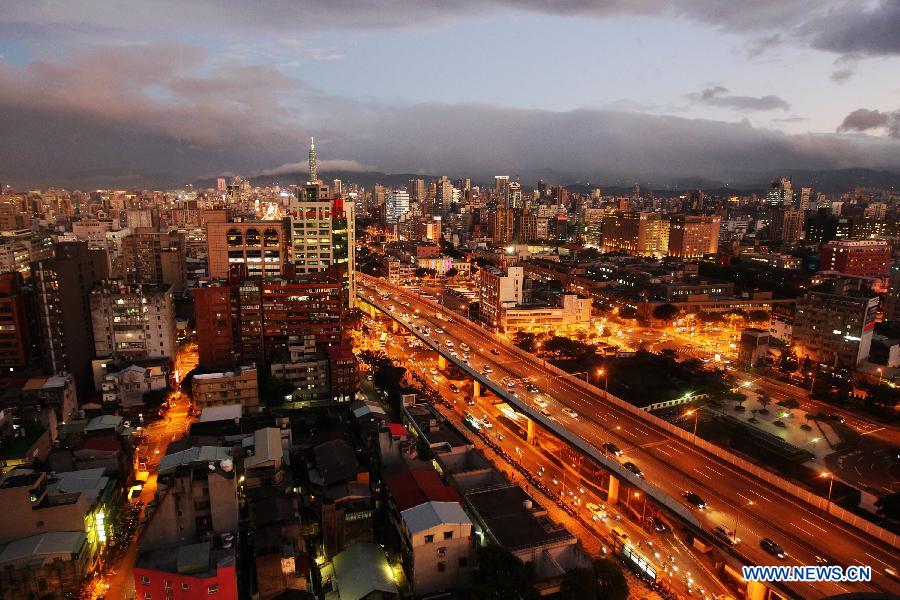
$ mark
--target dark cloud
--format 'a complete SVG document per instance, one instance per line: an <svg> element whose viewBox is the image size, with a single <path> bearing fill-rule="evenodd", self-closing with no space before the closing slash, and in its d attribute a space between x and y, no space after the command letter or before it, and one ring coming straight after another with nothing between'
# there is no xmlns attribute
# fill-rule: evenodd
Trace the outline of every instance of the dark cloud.
<svg viewBox="0 0 900 600"><path fill-rule="evenodd" d="M187 46L151 44L124 48L100 48L61 62L42 61L20 66L0 64L0 181L25 185L59 184L95 187L145 185L173 185L225 171L245 174L284 173L303 166L309 135L316 135L321 159L335 168L490 177L496 170L517 173L528 179L552 171L562 180L656 177L661 180L690 176L727 180L752 164L754 171L778 172L785 168L822 169L853 166L900 169L900 143L887 137L831 135L789 135L740 123L727 123L614 110L540 111L475 104L387 105L326 94L267 65L233 65L226 68L210 68L205 51ZM709 88L706 101L735 102L725 89Z"/></svg>
<svg viewBox="0 0 900 600"><path fill-rule="evenodd" d="M740 111L755 111L788 110L791 104L776 95L768 95L759 97L731 95L726 87L720 86L712 86L703 90L698 94L692 94L688 97L695 102L709 106L732 109Z"/></svg>
<svg viewBox="0 0 900 600"><path fill-rule="evenodd" d="M834 82L840 85L844 83L854 76L856 72L851 68L841 68L837 69L832 73L831 78Z"/></svg>
<svg viewBox="0 0 900 600"><path fill-rule="evenodd" d="M862 132L877 129L886 129L890 136L900 138L900 110L892 112L882 112L878 110L862 109L858 109L847 115L837 130L840 132L852 132L850 131Z"/></svg>
<svg viewBox="0 0 900 600"><path fill-rule="evenodd" d="M900 53L900 1L882 0L861 8L860 3L843 0L757 0L753 2L724 2L720 0L445 0L264 0L257 2L238 0L155 0L151 2L132 2L128 0L84 0L77 2L58 2L54 0L32 0L28 2L7 3L0 15L0 36L36 35L41 31L51 32L55 38L72 35L83 37L96 36L128 38L129 32L189 31L205 35L212 31L225 31L240 35L265 31L279 36L286 32L333 28L373 29L436 26L481 15L503 12L530 12L550 15L579 16L601 19L623 16L659 16L689 20L730 31L754 35L776 29L793 41L808 44L819 49L840 53L859 52L865 55L891 55ZM750 54L766 46L748 47Z"/></svg>

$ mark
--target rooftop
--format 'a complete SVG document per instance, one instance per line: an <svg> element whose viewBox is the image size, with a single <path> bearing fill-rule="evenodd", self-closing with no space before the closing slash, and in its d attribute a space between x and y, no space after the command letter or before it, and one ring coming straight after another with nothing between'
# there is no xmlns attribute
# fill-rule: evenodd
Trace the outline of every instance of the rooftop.
<svg viewBox="0 0 900 600"><path fill-rule="evenodd" d="M387 560L383 549L375 544L362 542L354 544L334 557L333 562L322 570L323 579L331 577L333 591L326 594L326 600L357 600L368 597L374 592L381 592L387 594L399 595L399 591L395 582L391 568Z"/></svg>
<svg viewBox="0 0 900 600"><path fill-rule="evenodd" d="M466 496L466 500L473 510L477 519L484 525L489 535L499 544L513 551L574 540L573 536L564 528L550 520L541 506L520 487L512 485L503 488L469 492Z"/></svg>
<svg viewBox="0 0 900 600"><path fill-rule="evenodd" d="M79 531L65 531L61 532L49 532L34 536L15 540L5 545L0 545L0 564L5 564L28 558L55 559L71 560L73 555L81 551L86 541L86 533Z"/></svg>
<svg viewBox="0 0 900 600"><path fill-rule="evenodd" d="M404 511L429 501L461 502L462 498L457 491L443 482L437 472L430 468L403 470L386 478L385 484L399 511Z"/></svg>
<svg viewBox="0 0 900 600"><path fill-rule="evenodd" d="M471 520L462 508L459 502L426 502L417 506L401 511L401 516L411 534L426 531L442 524L471 524Z"/></svg>
<svg viewBox="0 0 900 600"><path fill-rule="evenodd" d="M234 549L215 547L208 540L198 543L188 544L145 552L140 554L134 568L187 575L198 578L214 577L218 568L233 565L235 561Z"/></svg>
<svg viewBox="0 0 900 600"><path fill-rule="evenodd" d="M321 475L324 485L328 486L355 478L359 470L359 466L353 449L344 439L336 439L318 445L313 449L317 469Z"/></svg>

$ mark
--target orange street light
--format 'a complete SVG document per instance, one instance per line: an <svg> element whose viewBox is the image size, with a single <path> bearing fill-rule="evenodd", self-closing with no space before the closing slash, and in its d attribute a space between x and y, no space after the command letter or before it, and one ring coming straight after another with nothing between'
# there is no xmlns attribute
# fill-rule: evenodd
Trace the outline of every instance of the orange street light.
<svg viewBox="0 0 900 600"><path fill-rule="evenodd" d="M828 477L830 481L829 486L827 500L826 509L826 513L830 514L830 508L831 500L834 478L833 474L829 472L824 472L819 475L821 477Z"/></svg>

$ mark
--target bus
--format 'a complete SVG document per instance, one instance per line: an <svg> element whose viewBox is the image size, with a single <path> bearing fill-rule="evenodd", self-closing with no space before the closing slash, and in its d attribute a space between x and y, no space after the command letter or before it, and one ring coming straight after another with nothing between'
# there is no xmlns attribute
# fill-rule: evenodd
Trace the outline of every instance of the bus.
<svg viewBox="0 0 900 600"><path fill-rule="evenodd" d="M383 332L380 337L379 344L379 345L382 349L386 348L387 338L388 335L387 332Z"/></svg>

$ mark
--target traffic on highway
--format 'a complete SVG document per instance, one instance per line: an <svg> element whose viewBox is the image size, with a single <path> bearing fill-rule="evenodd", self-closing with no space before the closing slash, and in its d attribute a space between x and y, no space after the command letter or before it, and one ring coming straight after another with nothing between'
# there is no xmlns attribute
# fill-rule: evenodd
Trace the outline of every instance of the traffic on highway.
<svg viewBox="0 0 900 600"><path fill-rule="evenodd" d="M872 566L873 582L866 584L819 583L815 584L789 584L791 591L807 598L856 591L900 592L900 584L893 577L899 557L896 548L889 548L852 527L724 462L604 399L602 390L590 391L572 381L573 376L555 376L537 357L526 358L505 345L502 339L456 314L447 314L413 292L360 277L359 296L384 307L390 316L421 338L431 340L444 357L464 363L511 405L529 409L561 425L570 435L569 442L578 437L605 455L613 457L637 479L651 482L671 498L681 502L701 524L708 537L738 564L766 565L781 562L802 565L831 564ZM439 372L428 371L427 376L436 384ZM587 509L586 499L580 504Z"/></svg>

